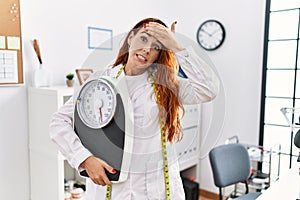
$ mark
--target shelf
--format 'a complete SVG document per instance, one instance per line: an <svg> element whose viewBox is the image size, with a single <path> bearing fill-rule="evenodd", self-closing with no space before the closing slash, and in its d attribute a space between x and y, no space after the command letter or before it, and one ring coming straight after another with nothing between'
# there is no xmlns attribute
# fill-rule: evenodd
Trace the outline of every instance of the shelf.
<svg viewBox="0 0 300 200"><path fill-rule="evenodd" d="M255 191L259 190L259 191L267 189L272 183L278 179L279 175L280 154L281 150L281 145L277 144L268 149L262 146L243 144L247 149L251 163L251 177L247 180L249 188ZM239 143L239 139L236 135L227 139L225 143ZM240 183L235 185L235 189L233 193L237 193L237 187ZM267 164L267 168L261 168L263 164ZM262 173L265 172L267 173Z"/></svg>
<svg viewBox="0 0 300 200"><path fill-rule="evenodd" d="M265 190L270 187L269 186L268 184L256 184L250 183L252 184L248 184L249 189L261 190Z"/></svg>

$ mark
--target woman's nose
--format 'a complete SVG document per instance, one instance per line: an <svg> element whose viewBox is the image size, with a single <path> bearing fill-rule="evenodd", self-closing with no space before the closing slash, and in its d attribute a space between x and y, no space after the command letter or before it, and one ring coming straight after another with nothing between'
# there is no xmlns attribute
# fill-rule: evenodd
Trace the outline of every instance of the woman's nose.
<svg viewBox="0 0 300 200"><path fill-rule="evenodd" d="M148 43L144 45L143 50L144 52L149 53L151 49L151 44L149 41Z"/></svg>
<svg viewBox="0 0 300 200"><path fill-rule="evenodd" d="M149 53L151 48L152 47L144 47L143 50L144 52Z"/></svg>

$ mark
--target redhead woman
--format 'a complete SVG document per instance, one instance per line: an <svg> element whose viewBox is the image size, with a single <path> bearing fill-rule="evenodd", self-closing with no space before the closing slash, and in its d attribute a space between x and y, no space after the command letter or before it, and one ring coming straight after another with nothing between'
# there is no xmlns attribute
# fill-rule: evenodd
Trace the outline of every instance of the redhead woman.
<svg viewBox="0 0 300 200"><path fill-rule="evenodd" d="M132 156L129 173L126 181L119 183L113 183L107 178L105 170L113 174L116 170L103 160L91 154L89 150L84 147L72 127L74 107L74 101L70 100L54 114L50 126L50 136L73 168L80 170L85 169L90 178L86 179L86 200L94 200L107 199L107 194L111 200L128 200L161 199L184 200L185 197L174 146L174 143L179 142L183 136L180 120L184 111L183 104L199 104L213 100L218 93L219 83L217 76L206 62L195 54L194 50L183 46L174 38L175 23L171 24L171 30L161 20L153 18L147 18L136 24L128 33L120 49L114 64L101 73L93 74L99 76L103 75L118 78L126 78L127 85L134 112L134 139ZM184 79L178 76L179 65L188 78ZM106 188L110 188L109 193Z"/></svg>

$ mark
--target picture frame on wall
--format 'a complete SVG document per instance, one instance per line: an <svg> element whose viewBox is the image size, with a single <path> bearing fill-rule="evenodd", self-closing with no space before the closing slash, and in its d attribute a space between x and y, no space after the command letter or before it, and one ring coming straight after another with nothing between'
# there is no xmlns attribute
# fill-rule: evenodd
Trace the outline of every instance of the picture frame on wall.
<svg viewBox="0 0 300 200"><path fill-rule="evenodd" d="M89 77L93 72L93 69L77 69L75 70L78 80L79 80L79 84L82 85Z"/></svg>
<svg viewBox="0 0 300 200"><path fill-rule="evenodd" d="M88 30L88 47L89 49L98 50L112 50L113 48L113 30L109 29L94 27L90 27L89 25Z"/></svg>

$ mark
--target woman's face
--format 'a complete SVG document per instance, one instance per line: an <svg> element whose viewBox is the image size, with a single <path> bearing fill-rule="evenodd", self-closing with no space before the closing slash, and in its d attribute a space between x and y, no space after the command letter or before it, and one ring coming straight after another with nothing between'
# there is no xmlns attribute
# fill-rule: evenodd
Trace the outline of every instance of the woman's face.
<svg viewBox="0 0 300 200"><path fill-rule="evenodd" d="M138 68L142 70L142 69L146 69L148 67L157 60L160 52L162 48L162 45L157 39L146 32L145 29L141 28L135 35L132 31L128 39L128 44L130 45L129 49L129 53L127 65L130 65L130 67Z"/></svg>

